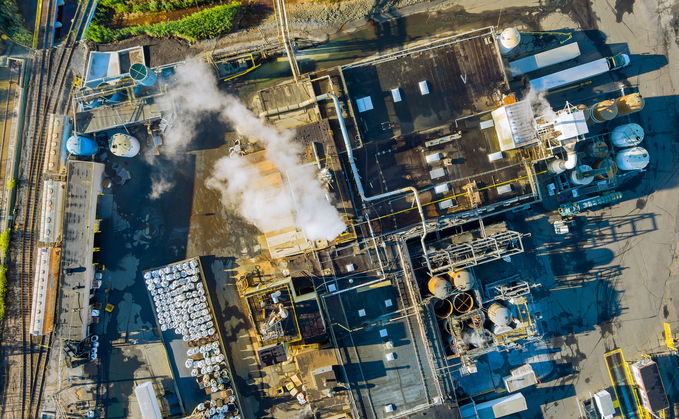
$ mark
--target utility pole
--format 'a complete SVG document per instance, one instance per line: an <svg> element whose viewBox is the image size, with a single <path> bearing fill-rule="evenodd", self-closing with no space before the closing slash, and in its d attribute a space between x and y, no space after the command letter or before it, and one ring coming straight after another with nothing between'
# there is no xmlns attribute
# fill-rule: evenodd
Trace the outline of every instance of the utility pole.
<svg viewBox="0 0 679 419"><path fill-rule="evenodd" d="M275 2L277 10L279 26L279 32L282 37L285 48L290 64L295 81L299 81L300 77L301 77L299 67L294 55L289 29L289 24L285 7L285 0L277 0Z"/></svg>

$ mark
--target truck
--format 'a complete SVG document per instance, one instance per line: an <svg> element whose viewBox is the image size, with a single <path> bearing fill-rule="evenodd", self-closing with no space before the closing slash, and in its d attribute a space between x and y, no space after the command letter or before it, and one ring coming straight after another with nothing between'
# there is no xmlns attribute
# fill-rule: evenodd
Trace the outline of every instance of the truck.
<svg viewBox="0 0 679 419"><path fill-rule="evenodd" d="M561 63L574 58L578 57L581 53L577 42L565 45L523 58L509 63L509 69L512 76L515 77L543 68Z"/></svg>
<svg viewBox="0 0 679 419"><path fill-rule="evenodd" d="M618 54L614 56L603 58L584 64L544 76L530 81L530 86L533 91L545 91L576 83L583 80L587 80L610 71L616 70L625 67L630 64L630 57L626 54Z"/></svg>

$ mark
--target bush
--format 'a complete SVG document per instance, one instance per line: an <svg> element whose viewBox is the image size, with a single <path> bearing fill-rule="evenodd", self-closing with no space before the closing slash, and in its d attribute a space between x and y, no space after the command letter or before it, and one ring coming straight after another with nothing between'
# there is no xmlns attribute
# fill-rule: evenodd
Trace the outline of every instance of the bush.
<svg viewBox="0 0 679 419"><path fill-rule="evenodd" d="M32 33L28 30L27 25L25 20L19 11L16 0L0 0L0 30L15 42L27 46L32 46Z"/></svg>
<svg viewBox="0 0 679 419"><path fill-rule="evenodd" d="M5 312L5 305L6 283L6 277L7 267L3 265L0 265L0 322L4 318Z"/></svg>
<svg viewBox="0 0 679 419"><path fill-rule="evenodd" d="M126 27L119 29L109 29L103 25L108 21L104 13L94 18L86 34L86 39L99 43L105 43L118 41L133 36L145 33L151 36L160 37L176 36L194 42L215 37L222 33L228 33L232 28L240 6L237 1L227 5L218 6L192 14L177 21L156 23L151 25ZM165 1L161 5L165 7Z"/></svg>
<svg viewBox="0 0 679 419"><path fill-rule="evenodd" d="M9 247L11 230L12 229L8 228L0 234L0 252L2 253L2 257L4 258L6 254Z"/></svg>
<svg viewBox="0 0 679 419"><path fill-rule="evenodd" d="M9 191L14 190L16 186L16 181L14 178L10 178L8 181L6 186Z"/></svg>

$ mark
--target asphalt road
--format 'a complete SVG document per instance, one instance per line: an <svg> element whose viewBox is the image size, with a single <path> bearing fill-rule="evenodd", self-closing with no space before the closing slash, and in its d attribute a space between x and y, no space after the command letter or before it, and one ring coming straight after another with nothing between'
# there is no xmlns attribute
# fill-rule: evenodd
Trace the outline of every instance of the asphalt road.
<svg viewBox="0 0 679 419"><path fill-rule="evenodd" d="M541 312L551 356L556 368L537 388L523 392L529 400L529 410L520 417L579 418L576 399L612 386L604 360L604 353L620 348L628 361L638 360L642 354L658 354L664 352L663 321L678 327L677 309L673 297L679 291L677 252L677 212L679 200L676 194L678 162L676 145L677 109L677 68L669 64L677 61L676 35L670 25L673 18L670 7L661 5L667 15L658 13L658 3L651 1L616 2L617 10L608 0L592 3L592 11L597 19L597 27L585 32L588 51L593 44L602 55L623 52L631 54L632 64L618 73L597 79L588 89L569 91L562 94L572 101L623 83L639 90L646 98L646 107L635 118L647 130L643 146L650 152L651 162L645 171L623 187L623 200L611 206L579 216L575 233L568 236L556 236L546 214L532 213L517 229L531 232L533 249L525 257L534 259L536 269L544 288L538 292L538 308ZM544 30L580 29L578 25L565 16L553 15L543 21ZM668 388L671 403L678 403L676 389ZM664 371L670 381L674 372ZM553 105L561 99L552 97Z"/></svg>

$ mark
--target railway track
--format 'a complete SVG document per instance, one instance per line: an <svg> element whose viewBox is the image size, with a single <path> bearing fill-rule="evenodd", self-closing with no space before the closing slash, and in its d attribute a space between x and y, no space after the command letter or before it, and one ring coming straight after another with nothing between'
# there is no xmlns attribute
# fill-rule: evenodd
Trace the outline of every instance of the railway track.
<svg viewBox="0 0 679 419"><path fill-rule="evenodd" d="M65 82L73 53L86 28L90 16L96 6L95 0L89 0L79 3L73 25L64 42L56 48L48 48L36 52L33 70L31 120L29 120L26 140L30 145L30 160L27 177L27 191L23 205L24 217L21 239L20 279L21 289L20 309L23 344L23 353L21 383L21 418L35 418L39 416L46 371L53 339L53 332L48 333L43 336L34 336L30 334L30 321L35 259L38 242L39 209L42 181L42 174L48 130L47 121L49 114L59 112L60 97L70 98L72 86L66 86ZM56 15L56 1L50 1L48 7L53 7ZM53 30L46 39L52 41Z"/></svg>

